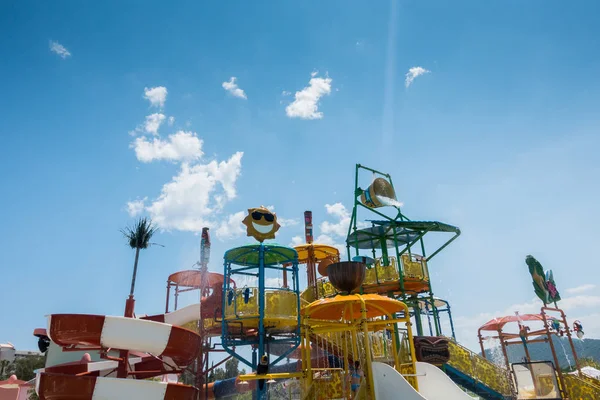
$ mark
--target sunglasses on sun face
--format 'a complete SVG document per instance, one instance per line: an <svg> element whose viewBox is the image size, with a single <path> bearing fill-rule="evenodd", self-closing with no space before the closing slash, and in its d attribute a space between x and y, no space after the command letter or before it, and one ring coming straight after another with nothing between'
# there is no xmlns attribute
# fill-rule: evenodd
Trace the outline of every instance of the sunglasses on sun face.
<svg viewBox="0 0 600 400"><path fill-rule="evenodd" d="M253 219L257 221L261 219L261 217L265 217L263 218L268 222L272 222L274 221L274 217L273 214L254 211L251 215Z"/></svg>

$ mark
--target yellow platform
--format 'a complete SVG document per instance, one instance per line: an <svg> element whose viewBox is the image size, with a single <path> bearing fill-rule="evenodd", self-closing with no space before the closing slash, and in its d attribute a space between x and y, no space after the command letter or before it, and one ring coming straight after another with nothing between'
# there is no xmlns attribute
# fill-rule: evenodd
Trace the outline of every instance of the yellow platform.
<svg viewBox="0 0 600 400"><path fill-rule="evenodd" d="M278 290L265 290L265 314L263 320L266 329L280 330L287 331L294 330L298 325L297 302L297 298L296 294L290 291ZM235 290L231 303L229 303L226 294L226 303L224 319L229 322L238 321L242 323L245 328L257 328L259 320L258 287L250 288L250 293L247 303L244 298L245 288Z"/></svg>

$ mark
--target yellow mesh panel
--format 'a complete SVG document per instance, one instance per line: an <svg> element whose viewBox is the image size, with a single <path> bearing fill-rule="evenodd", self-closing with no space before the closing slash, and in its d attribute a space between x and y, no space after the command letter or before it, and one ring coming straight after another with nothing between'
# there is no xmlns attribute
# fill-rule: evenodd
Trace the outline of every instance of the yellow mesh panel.
<svg viewBox="0 0 600 400"><path fill-rule="evenodd" d="M325 297L330 296L336 294L336 291L332 284L327 280L323 280L322 283L322 293L323 293L322 297Z"/></svg>
<svg viewBox="0 0 600 400"><path fill-rule="evenodd" d="M489 361L452 341L449 341L450 360L448 364L469 376L480 381L485 385L497 392L507 396L511 396L511 385L509 379L509 373L504 369L497 366Z"/></svg>
<svg viewBox="0 0 600 400"><path fill-rule="evenodd" d="M234 298L230 305L226 297L225 318L248 317L258 317L259 314L258 309L258 298L257 294L258 290L257 288L250 288L250 294L247 304L244 299L244 294L245 288L235 290ZM228 296L228 292L224 295Z"/></svg>
<svg viewBox="0 0 600 400"><path fill-rule="evenodd" d="M587 381L582 379L577 376L565 374L564 373L563 377L566 388L566 391L570 399L600 399L600 385L597 386Z"/></svg>
<svg viewBox="0 0 600 400"><path fill-rule="evenodd" d="M372 267L374 268L367 269L365 273L365 278L363 284L374 284L378 283L376 273L377 275L376 268L378 267Z"/></svg>
<svg viewBox="0 0 600 400"><path fill-rule="evenodd" d="M429 279L428 271L426 261L425 259L417 255L413 254L403 254L401 257L403 266L404 276L411 279L422 280L428 281Z"/></svg>
<svg viewBox="0 0 600 400"><path fill-rule="evenodd" d="M284 291L274 291L266 293L265 312L265 317L272 318L286 318L293 319L297 318L297 298L295 293Z"/></svg>
<svg viewBox="0 0 600 400"><path fill-rule="evenodd" d="M344 397L343 382L344 384L344 375L342 371L320 371L314 375L316 375L313 385L315 386L316 398L320 400L331 399L338 399Z"/></svg>

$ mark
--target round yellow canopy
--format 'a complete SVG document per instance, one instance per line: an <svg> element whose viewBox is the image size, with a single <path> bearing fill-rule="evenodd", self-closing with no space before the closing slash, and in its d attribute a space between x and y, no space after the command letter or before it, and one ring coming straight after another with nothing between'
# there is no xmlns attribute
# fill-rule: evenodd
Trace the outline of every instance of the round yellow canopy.
<svg viewBox="0 0 600 400"><path fill-rule="evenodd" d="M323 260L327 258L333 258L335 262L339 260L339 253L338 249L332 246L321 244L303 244L294 247L298 254L298 263L304 263L308 262L309 258L309 250L312 249L314 258L316 262Z"/></svg>
<svg viewBox="0 0 600 400"><path fill-rule="evenodd" d="M367 312L367 318L371 318L389 315L399 312L404 311L406 316L408 316L408 308L404 303L394 299L376 294L368 294L362 295L354 294L352 295L338 295L332 298L328 298L317 300L305 307L302 311L303 314L314 319L333 320L342 320L350 321L361 318L362 299L365 303Z"/></svg>

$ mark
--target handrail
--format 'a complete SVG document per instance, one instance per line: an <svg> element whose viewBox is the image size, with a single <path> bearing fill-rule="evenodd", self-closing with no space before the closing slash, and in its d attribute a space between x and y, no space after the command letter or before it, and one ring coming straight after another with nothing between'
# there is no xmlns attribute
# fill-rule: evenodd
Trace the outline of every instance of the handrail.
<svg viewBox="0 0 600 400"><path fill-rule="evenodd" d="M453 341L448 342L450 357L448 364L493 390L496 392L506 396L512 395L513 389L510 376L510 372L498 366L486 359L480 356L463 346Z"/></svg>

